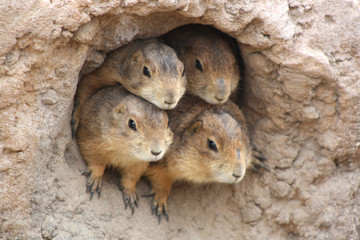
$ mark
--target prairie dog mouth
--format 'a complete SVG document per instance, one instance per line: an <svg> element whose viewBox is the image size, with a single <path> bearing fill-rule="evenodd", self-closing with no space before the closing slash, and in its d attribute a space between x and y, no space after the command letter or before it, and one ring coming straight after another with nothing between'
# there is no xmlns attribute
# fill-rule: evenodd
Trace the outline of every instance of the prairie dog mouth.
<svg viewBox="0 0 360 240"><path fill-rule="evenodd" d="M212 97L208 95L203 96L197 95L207 102L211 104L221 104L225 103L228 99L229 98L228 96L221 98L217 98L219 97L215 96Z"/></svg>
<svg viewBox="0 0 360 240"><path fill-rule="evenodd" d="M165 154L161 153L163 154L160 154L156 156L151 156L148 161L151 162L160 160L163 156Z"/></svg>
<svg viewBox="0 0 360 240"><path fill-rule="evenodd" d="M165 103L167 102L164 103L162 108L165 109L169 110L167 109L173 109L177 104L177 102L169 103Z"/></svg>
<svg viewBox="0 0 360 240"><path fill-rule="evenodd" d="M143 94L143 98L145 99L159 108L162 109L166 110L173 109L177 104L180 99L177 99L170 102L165 100L164 98L158 98L154 95L150 93L146 94Z"/></svg>
<svg viewBox="0 0 360 240"><path fill-rule="evenodd" d="M161 159L164 155L165 152L167 152L163 150L157 155L155 155L149 151L149 153L145 152L139 153L137 154L137 158L142 161L149 162L157 161Z"/></svg>

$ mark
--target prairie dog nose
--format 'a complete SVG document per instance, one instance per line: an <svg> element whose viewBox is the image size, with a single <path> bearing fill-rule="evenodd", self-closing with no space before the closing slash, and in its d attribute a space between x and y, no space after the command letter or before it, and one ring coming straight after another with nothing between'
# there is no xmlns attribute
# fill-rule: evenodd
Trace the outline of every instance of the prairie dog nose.
<svg viewBox="0 0 360 240"><path fill-rule="evenodd" d="M219 101L223 101L226 97L227 93L227 89L224 78L218 78L220 79L216 79L215 84L215 98Z"/></svg>
<svg viewBox="0 0 360 240"><path fill-rule="evenodd" d="M241 177L242 177L243 173L242 175L242 167L241 166L237 166L234 170L232 175L237 179Z"/></svg>
<svg viewBox="0 0 360 240"><path fill-rule="evenodd" d="M224 98L220 97L220 98L217 96L214 97L220 102L224 100Z"/></svg>
<svg viewBox="0 0 360 240"><path fill-rule="evenodd" d="M159 156L157 155L161 154L162 151L156 151L158 152L154 151L151 151L151 153L155 156Z"/></svg>
<svg viewBox="0 0 360 240"><path fill-rule="evenodd" d="M175 94L171 92L172 93L169 93L165 96L164 101L165 103L170 105L176 103L176 101Z"/></svg>
<svg viewBox="0 0 360 240"><path fill-rule="evenodd" d="M150 150L152 155L157 156L161 154L163 149L162 149L161 145L162 147L161 141L159 140L155 140L151 146Z"/></svg>
<svg viewBox="0 0 360 240"><path fill-rule="evenodd" d="M241 174L235 173L232 174L236 179L241 177Z"/></svg>

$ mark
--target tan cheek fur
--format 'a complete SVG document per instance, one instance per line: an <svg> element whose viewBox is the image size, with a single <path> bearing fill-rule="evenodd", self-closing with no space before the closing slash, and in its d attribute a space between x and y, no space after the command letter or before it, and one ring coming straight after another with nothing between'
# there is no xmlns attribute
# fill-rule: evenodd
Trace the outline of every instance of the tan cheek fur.
<svg viewBox="0 0 360 240"><path fill-rule="evenodd" d="M167 160L169 164L169 171L173 176L174 180L183 180L192 182L197 183L202 183L211 182L211 178L210 167L202 161L201 162L202 156L198 152L193 150L189 146L188 150L185 150L181 153L177 152L168 156Z"/></svg>

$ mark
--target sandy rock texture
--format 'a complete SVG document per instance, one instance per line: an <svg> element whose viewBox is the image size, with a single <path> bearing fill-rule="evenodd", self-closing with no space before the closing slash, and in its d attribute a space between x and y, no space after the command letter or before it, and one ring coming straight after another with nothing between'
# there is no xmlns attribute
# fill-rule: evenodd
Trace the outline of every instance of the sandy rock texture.
<svg viewBox="0 0 360 240"><path fill-rule="evenodd" d="M284 1L228 0L165 1L145 0L99 1L77 0L62 1L58 0L28 1L15 0L0 2L0 239L283 239L360 239L360 233L360 30L360 8L358 0L292 0ZM194 186L184 183L176 184L169 200L170 222L163 221L159 226L150 209L150 199L141 198L134 215L124 208L119 190L117 173L109 171L105 174L104 185L101 198L90 201L85 189L85 177L80 174L86 168L70 132L70 117L73 106L73 99L79 78L99 66L108 52L139 38L157 37L176 27L188 23L210 24L237 39L244 64L244 75L239 103L248 119L254 145L266 155L272 171L259 175L249 171L242 182L236 185L218 185ZM140 181L138 189L140 196L150 190L146 182Z"/></svg>

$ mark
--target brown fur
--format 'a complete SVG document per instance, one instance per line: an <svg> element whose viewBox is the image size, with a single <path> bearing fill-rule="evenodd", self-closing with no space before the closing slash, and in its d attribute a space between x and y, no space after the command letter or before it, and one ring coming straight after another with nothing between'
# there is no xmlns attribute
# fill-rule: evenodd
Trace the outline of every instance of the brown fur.
<svg viewBox="0 0 360 240"><path fill-rule="evenodd" d="M132 209L137 200L135 189L135 185L148 166L150 161L156 161L160 159L167 150L173 139L173 134L168 125L168 118L166 112L158 108L152 104L130 93L123 86L115 86L102 89L87 101L81 110L79 129L77 135L77 141L82 155L88 166L86 172L90 175L88 181L87 186L92 195L96 189L100 195L101 181L105 168L109 166L116 168L122 173L121 182L123 189L125 204L130 204ZM130 121L135 121L136 127L136 131L130 128ZM153 153L159 153L157 156Z"/></svg>
<svg viewBox="0 0 360 240"><path fill-rule="evenodd" d="M166 215L166 202L171 189L172 183L179 180L183 180L196 183L207 183L211 182L234 183L239 182L244 176L247 168L251 162L251 148L247 133L246 121L240 109L233 103L229 101L221 105L211 105L194 96L185 95L174 110L168 111L170 126L174 133L174 142L163 159L158 162L151 164L145 173L152 186L152 191L155 195L154 200L154 208L158 208L157 213L158 217L163 210ZM217 151L212 150L208 144L208 139L216 143Z"/></svg>
<svg viewBox="0 0 360 240"><path fill-rule="evenodd" d="M187 93L198 96L211 104L221 104L227 101L230 95L237 87L240 77L238 63L236 57L236 46L233 39L212 27L199 25L187 25L176 29L163 36L164 42L175 49L180 59L184 63L187 80ZM199 70L196 66L197 59L201 63L203 71Z"/></svg>
<svg viewBox="0 0 360 240"><path fill-rule="evenodd" d="M130 92L147 100L162 109L173 109L184 93L186 86L186 80L183 63L177 57L175 51L166 45L161 43L154 39L147 39L145 40L138 40L120 48L109 54L104 63L97 69L93 72L85 76L80 80L75 98L76 106L74 111L72 123L73 127L73 131L75 134L79 123L78 119L81 109L86 100L102 88L120 83ZM149 71L150 77L145 75L144 70L145 66Z"/></svg>

